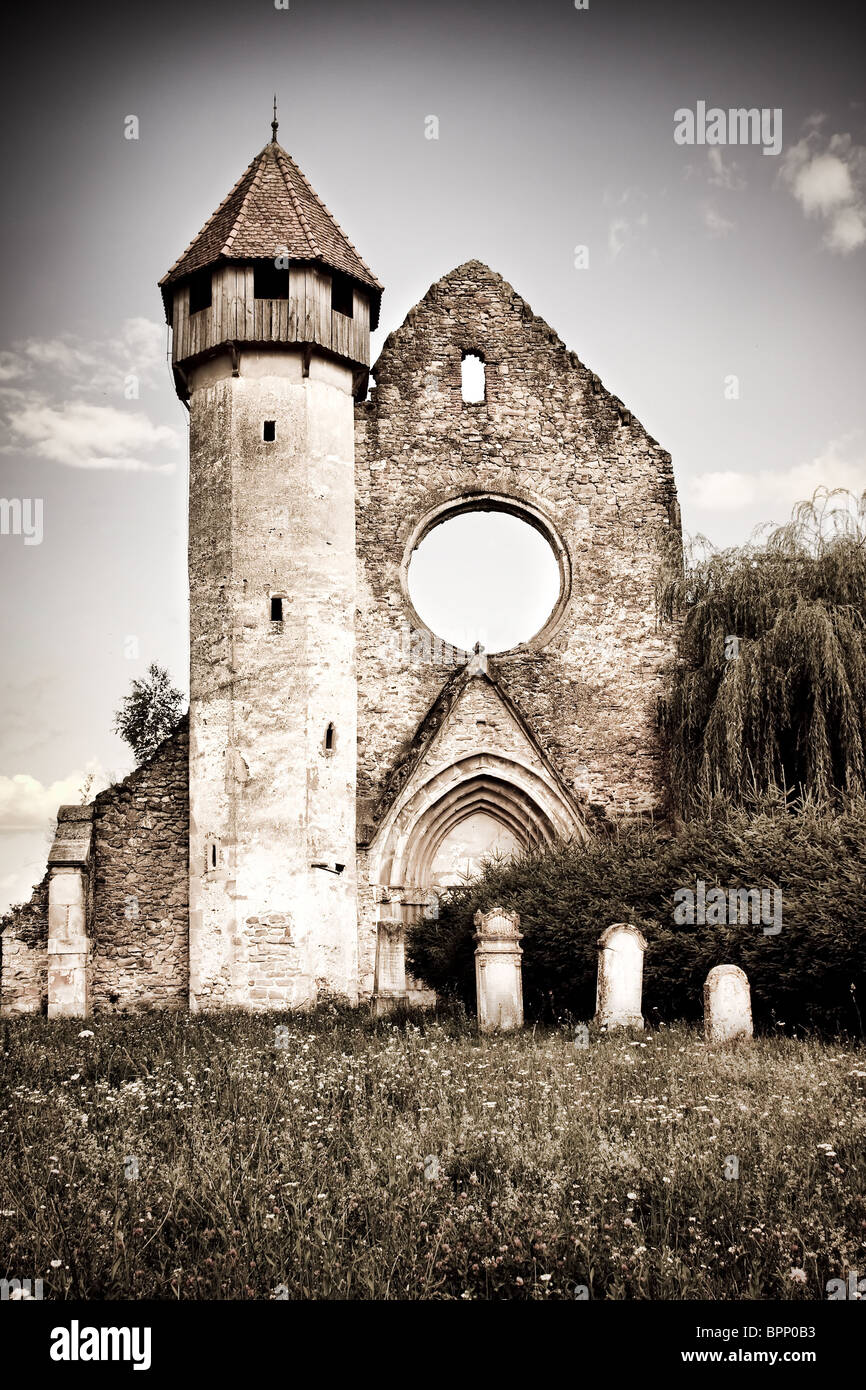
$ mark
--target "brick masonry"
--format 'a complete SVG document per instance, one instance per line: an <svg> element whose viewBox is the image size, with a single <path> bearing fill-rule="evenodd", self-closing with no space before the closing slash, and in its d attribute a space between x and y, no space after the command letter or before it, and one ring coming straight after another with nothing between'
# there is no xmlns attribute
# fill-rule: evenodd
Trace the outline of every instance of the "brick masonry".
<svg viewBox="0 0 866 1390"><path fill-rule="evenodd" d="M95 798L94 831L94 901L91 931L94 939L92 1000L95 1010L144 1010L155 1006L186 1007L188 986L188 732L185 720L175 735L164 742L159 751L128 778Z"/></svg>

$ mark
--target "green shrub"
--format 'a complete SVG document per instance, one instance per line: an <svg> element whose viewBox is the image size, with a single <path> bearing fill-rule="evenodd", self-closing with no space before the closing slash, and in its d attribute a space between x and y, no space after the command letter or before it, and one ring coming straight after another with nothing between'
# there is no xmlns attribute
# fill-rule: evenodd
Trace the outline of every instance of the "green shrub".
<svg viewBox="0 0 866 1390"><path fill-rule="evenodd" d="M863 1032L857 1004L866 989L866 802L855 800L836 816L808 803L794 814L777 801L755 811L711 809L704 818L687 823L675 836L649 826L628 830L587 845L563 844L513 860L489 862L477 880L449 891L437 920L424 920L409 932L408 959L412 972L445 996L454 994L475 1008L473 913L498 905L521 913L525 1007L528 1018L543 1019L570 1014L585 1020L594 1014L598 937L611 922L631 922L642 931L648 943L644 974L644 1014L650 1021L701 1017L703 981L716 963L741 965L750 979L755 1025ZM761 924L678 925L674 919L675 890L694 887L699 879L710 888L778 888L782 896L782 925L779 934L765 934Z"/></svg>

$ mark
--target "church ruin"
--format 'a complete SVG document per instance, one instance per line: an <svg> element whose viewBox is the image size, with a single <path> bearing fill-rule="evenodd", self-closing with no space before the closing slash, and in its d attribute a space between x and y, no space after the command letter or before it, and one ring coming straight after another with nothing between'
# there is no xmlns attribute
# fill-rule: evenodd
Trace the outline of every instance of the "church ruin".
<svg viewBox="0 0 866 1390"><path fill-rule="evenodd" d="M439 279L386 341L370 381L370 332L378 323L382 287L274 135L161 283L178 393L189 409L190 715L152 758L87 806L61 807L46 875L29 902L3 919L1 1012L78 1016L112 1010L304 1007L326 997L358 1002L424 998L404 969L404 927L432 908L471 845L520 848L593 835L602 823L660 806L664 773L655 712L672 635L656 623L655 585L662 554L680 530L671 458L498 274L474 260ZM560 594L540 632L514 649L448 662L409 599L408 570L413 552L433 528L468 510L506 511L544 536L557 562ZM469 354L484 364L481 398L464 400L460 369Z"/></svg>

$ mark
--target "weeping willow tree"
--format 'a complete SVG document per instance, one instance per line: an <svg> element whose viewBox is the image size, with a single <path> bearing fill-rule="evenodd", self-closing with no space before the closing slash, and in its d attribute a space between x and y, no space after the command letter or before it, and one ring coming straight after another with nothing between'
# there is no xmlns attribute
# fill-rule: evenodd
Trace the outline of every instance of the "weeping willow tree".
<svg viewBox="0 0 866 1390"><path fill-rule="evenodd" d="M662 614L681 623L678 658L668 674L660 720L668 742L670 783L675 807L682 813L693 811L716 795L738 804L780 790L790 798L815 797L820 800L866 790L866 496L822 489L795 508L790 522L742 548L699 554L692 548L684 565L671 569L661 589Z"/></svg>

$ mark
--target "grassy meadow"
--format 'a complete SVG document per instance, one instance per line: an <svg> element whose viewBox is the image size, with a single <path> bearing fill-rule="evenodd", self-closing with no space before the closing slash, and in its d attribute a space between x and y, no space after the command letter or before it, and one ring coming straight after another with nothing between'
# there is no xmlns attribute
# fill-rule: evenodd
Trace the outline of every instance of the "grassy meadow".
<svg viewBox="0 0 866 1390"><path fill-rule="evenodd" d="M471 1020L457 1015L375 1022L365 1014L323 1009L315 1014L98 1017L84 1023L28 1018L0 1022L0 1278L43 1278L45 1299L575 1299L824 1299L827 1279L866 1272L866 1047L772 1036L740 1049L708 1051L697 1029L681 1026L595 1037L583 1048L569 1026L480 1039Z"/></svg>

